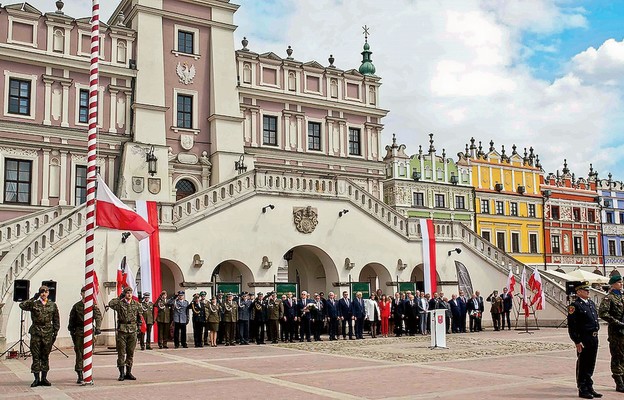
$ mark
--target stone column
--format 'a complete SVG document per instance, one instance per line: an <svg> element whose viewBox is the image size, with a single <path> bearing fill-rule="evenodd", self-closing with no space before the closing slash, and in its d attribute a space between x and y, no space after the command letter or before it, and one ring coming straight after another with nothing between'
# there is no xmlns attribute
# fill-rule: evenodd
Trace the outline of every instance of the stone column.
<svg viewBox="0 0 624 400"><path fill-rule="evenodd" d="M39 203L43 206L49 206L49 187L50 181L49 183L50 160L50 151L47 149L43 149L43 169L42 190L42 194L41 203Z"/></svg>
<svg viewBox="0 0 624 400"><path fill-rule="evenodd" d="M43 125L51 125L51 104L52 100L51 95L52 95L51 86L54 82L52 79L44 78L43 77L43 81L45 85L44 109L44 116Z"/></svg>
<svg viewBox="0 0 624 400"><path fill-rule="evenodd" d="M70 177L67 172L67 157L68 151L61 151L60 160L60 186L59 201L59 205L67 205L67 182L69 181Z"/></svg>
<svg viewBox="0 0 624 400"><path fill-rule="evenodd" d="M113 89L109 88L110 96L110 104L109 127L108 132L111 133L116 133L117 129L116 128L116 124L117 102L117 95L118 91Z"/></svg>

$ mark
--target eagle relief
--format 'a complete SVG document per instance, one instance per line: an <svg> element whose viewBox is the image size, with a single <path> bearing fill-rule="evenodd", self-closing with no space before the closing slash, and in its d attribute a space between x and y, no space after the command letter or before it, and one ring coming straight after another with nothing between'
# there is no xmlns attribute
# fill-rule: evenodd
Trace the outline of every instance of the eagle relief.
<svg viewBox="0 0 624 400"><path fill-rule="evenodd" d="M296 228L300 233L308 234L313 232L318 223L318 218L317 209L310 206L303 208L295 208L293 214L293 220Z"/></svg>
<svg viewBox="0 0 624 400"><path fill-rule="evenodd" d="M193 83L193 80L196 74L196 70L194 65L189 65L187 62L181 63L179 61L176 67L176 72L179 78L180 83L187 85Z"/></svg>

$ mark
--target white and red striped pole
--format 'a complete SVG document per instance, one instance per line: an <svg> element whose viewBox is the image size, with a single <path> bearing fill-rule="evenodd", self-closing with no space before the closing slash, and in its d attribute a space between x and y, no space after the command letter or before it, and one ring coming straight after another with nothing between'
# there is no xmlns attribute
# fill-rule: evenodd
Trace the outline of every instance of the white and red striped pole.
<svg viewBox="0 0 624 400"><path fill-rule="evenodd" d="M97 138L98 104L98 94L99 78L98 74L99 52L99 0L92 0L91 41L90 83L89 96L89 119L87 165L87 215L86 219L85 276L84 333L83 362L83 378L85 384L93 384L92 372L93 342L94 273L93 257L94 253L95 208Z"/></svg>

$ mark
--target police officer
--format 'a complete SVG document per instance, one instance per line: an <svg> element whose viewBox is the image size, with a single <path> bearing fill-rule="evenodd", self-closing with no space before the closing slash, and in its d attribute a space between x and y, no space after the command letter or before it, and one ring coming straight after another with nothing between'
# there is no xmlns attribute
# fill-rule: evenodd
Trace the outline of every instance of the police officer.
<svg viewBox="0 0 624 400"><path fill-rule="evenodd" d="M117 312L117 323L116 348L118 356L117 363L119 374L118 381L123 381L124 379L133 380L137 379L131 374L134 353L137 341L137 331L141 324L141 317L142 309L140 304L132 298L133 290L129 287L125 287L118 298L112 299L109 303L109 307ZM126 370L124 375L124 365Z"/></svg>
<svg viewBox="0 0 624 400"><path fill-rule="evenodd" d="M68 326L69 331L74 345L75 358L75 371L77 374L77 384L83 384L83 366L84 334L84 304L86 287L81 288L81 300L74 304L70 312ZM99 335L102 319L102 315L98 307L94 304L93 309L93 329L95 335ZM95 343L95 337L92 342Z"/></svg>
<svg viewBox="0 0 624 400"><path fill-rule="evenodd" d="M569 335L575 344L577 353L576 374L577 385L579 392L579 397L589 399L602 397L602 395L594 391L592 377L595 366L598 347L598 332L599 328L597 308L593 301L589 299L589 283L586 281L582 282L578 282L575 288L577 298L568 308L568 329Z"/></svg>
<svg viewBox="0 0 624 400"><path fill-rule="evenodd" d="M622 295L622 277L619 275L615 275L610 278L609 283L611 287L606 297L603 298L599 308L599 316L608 323L608 338L611 357L611 370L613 378L616 384L616 391L620 392L624 392L624 324L623 320L624 316L624 303Z"/></svg>
<svg viewBox="0 0 624 400"><path fill-rule="evenodd" d="M188 309L190 308L188 301L184 299L185 293L184 291L177 291L177 297L174 297L166 303L172 307L172 317L174 324L174 346L177 350L181 344L183 348L187 348L187 337L186 326L189 321Z"/></svg>
<svg viewBox="0 0 624 400"><path fill-rule="evenodd" d="M33 298L18 304L22 310L31 312L32 325L29 330L31 337L30 347L32 358L31 371L35 377L30 387L43 386L51 386L51 384L47 379L47 373L49 370L49 356L60 328L60 321L58 308L54 302L48 299L49 289L47 286L41 286Z"/></svg>
<svg viewBox="0 0 624 400"><path fill-rule="evenodd" d="M139 330L138 335L139 337L141 350L151 350L151 337L152 329L154 322L154 305L151 301L151 294L148 292L144 292L142 295L142 300L141 304L142 310L142 315L144 320L146 324L146 332L144 333Z"/></svg>

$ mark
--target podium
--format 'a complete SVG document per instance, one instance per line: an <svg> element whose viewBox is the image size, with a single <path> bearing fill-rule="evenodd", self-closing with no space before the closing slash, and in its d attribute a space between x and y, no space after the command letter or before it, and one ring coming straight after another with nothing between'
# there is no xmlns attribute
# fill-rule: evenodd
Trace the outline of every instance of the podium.
<svg viewBox="0 0 624 400"><path fill-rule="evenodd" d="M430 320L431 334L431 345L430 349L441 348L446 349L446 309L436 309L428 311Z"/></svg>

